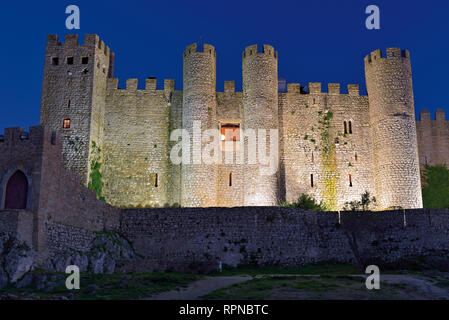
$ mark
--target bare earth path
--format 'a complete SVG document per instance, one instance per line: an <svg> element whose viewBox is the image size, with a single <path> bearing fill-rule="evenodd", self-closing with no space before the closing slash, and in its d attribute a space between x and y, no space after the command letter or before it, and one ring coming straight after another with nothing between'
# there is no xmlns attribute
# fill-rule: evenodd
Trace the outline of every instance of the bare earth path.
<svg viewBox="0 0 449 320"><path fill-rule="evenodd" d="M245 282L254 278L247 276L230 276L228 277L207 277L201 280L192 283L186 288L181 288L178 290L173 290L155 295L144 300L194 300L198 299L202 296L221 288L230 286L234 284Z"/></svg>
<svg viewBox="0 0 449 320"><path fill-rule="evenodd" d="M187 288L180 288L166 292L161 293L145 299L146 300L196 300L216 290L230 286L234 284L246 282L253 279L259 279L267 277L274 277L279 276L286 277L321 277L318 275L301 275L271 274L271 275L239 276L207 277L201 280L191 283ZM425 279L415 275L381 275L381 288L383 283L392 284L403 284L408 285L402 291L402 299L449 299L449 290L437 286L429 279ZM281 295L283 299L307 299L307 296L297 296L294 294L290 297L286 291L287 296ZM351 277L360 278L366 278L366 275L351 275ZM336 298L340 298L337 292Z"/></svg>

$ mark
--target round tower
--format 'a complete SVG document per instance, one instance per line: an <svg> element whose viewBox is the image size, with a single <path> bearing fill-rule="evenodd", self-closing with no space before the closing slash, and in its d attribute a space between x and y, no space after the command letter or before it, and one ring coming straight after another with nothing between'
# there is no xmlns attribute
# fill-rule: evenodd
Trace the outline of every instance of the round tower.
<svg viewBox="0 0 449 320"><path fill-rule="evenodd" d="M279 125L278 114L278 68L277 53L272 46L263 45L262 52L258 52L257 44L246 48L242 56L243 88L243 121L242 126L246 134L252 129L256 135L254 140L249 137L244 138L247 144L245 152L245 167L244 180L245 184L244 199L245 206L267 206L276 205L278 200L278 173L279 161L278 134L274 137L278 142L270 148L271 129L278 130ZM262 164L261 151L268 156L274 155L277 162L273 171L273 166ZM263 134L266 138L266 150L260 150L262 145L259 141ZM248 158L257 153L257 160L255 164Z"/></svg>
<svg viewBox="0 0 449 320"><path fill-rule="evenodd" d="M365 71L367 88L369 100L370 120L370 125L372 129L373 175L379 209L384 209L393 207L412 208L422 208L422 198L419 163L412 82L412 76L409 51L396 48L388 48L386 57L382 56L382 50L376 50L365 58Z"/></svg>
<svg viewBox="0 0 449 320"><path fill-rule="evenodd" d="M182 121L183 128L187 130L191 137L191 163L182 165L182 205L186 207L202 207L215 206L216 202L218 183L218 165L205 160L202 156L202 151L209 142L205 138L201 139L200 132L203 136L205 130L212 129L216 129L218 134L218 123L216 119L216 53L214 47L208 44L204 44L203 48L199 48L196 43L186 47L184 52L183 69L183 98Z"/></svg>

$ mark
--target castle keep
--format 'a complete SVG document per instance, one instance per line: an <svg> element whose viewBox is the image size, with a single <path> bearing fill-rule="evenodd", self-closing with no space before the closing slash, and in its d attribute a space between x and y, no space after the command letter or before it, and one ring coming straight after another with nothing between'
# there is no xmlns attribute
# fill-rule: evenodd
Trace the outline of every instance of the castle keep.
<svg viewBox="0 0 449 320"><path fill-rule="evenodd" d="M447 150L448 126L441 111L434 122L426 112L421 115L422 121L415 122L410 55L407 50L388 48L386 54L377 49L364 59L368 96L360 96L358 85L348 85L348 93L341 93L340 84L329 84L325 93L320 83L309 83L307 92L297 83L289 83L286 92L278 91L278 53L270 45L246 47L242 56L243 91L236 93L233 81L225 81L224 92L216 92L216 51L212 45L188 45L184 52L183 91L176 90L174 80L164 80L163 90L157 89L155 77L146 79L145 90L138 89L137 79L128 79L124 89L118 88L118 79L113 78L114 54L96 35L85 35L84 44L79 44L77 35L67 35L62 44L56 35L50 35L47 39L41 106L40 124L57 132L62 138L63 162L66 167L81 176L82 182L95 190L106 202L118 207L152 207L178 204L185 207L276 205L281 200L293 201L303 192L325 202L333 209L341 209L345 202L358 199L365 190L376 196L379 210L393 207L422 208L420 164L445 162L449 155L438 150ZM230 140L236 149L240 139L247 139L239 133L249 129L278 129L279 165L275 174L259 174L265 169L259 164L221 162L221 164L174 164L170 159L170 153L177 141L171 141L170 136L174 129L184 128L192 134L195 121L201 121L201 130L218 129L223 133L222 140ZM437 135L446 145L433 145ZM219 156L225 159L227 150L222 149ZM225 132L235 133L230 139ZM203 140L199 145L203 148L207 142ZM268 144L271 134L265 138Z"/></svg>

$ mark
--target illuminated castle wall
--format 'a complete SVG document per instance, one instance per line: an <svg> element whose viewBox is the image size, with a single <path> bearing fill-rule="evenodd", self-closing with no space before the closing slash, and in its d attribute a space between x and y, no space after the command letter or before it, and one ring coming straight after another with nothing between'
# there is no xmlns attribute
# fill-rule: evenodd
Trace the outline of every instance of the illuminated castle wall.
<svg viewBox="0 0 449 320"><path fill-rule="evenodd" d="M364 191L370 191L378 200L378 210L393 207L422 208L420 163L425 157L418 155L418 138L415 121L410 55L407 50L388 48L385 56L379 49L364 58L368 96L359 95L359 85L349 85L347 93L341 93L340 84L329 84L327 92L322 92L321 83L309 83L307 91L302 90L300 84L289 82L287 92L278 92L278 54L272 46L249 46L244 50L242 58L243 90L236 93L233 81L225 81L224 92L216 92L216 53L213 46L205 44L200 48L196 44L188 45L184 52L183 91L175 90L174 80L164 80L164 89L157 89L156 78L146 78L145 89L138 89L137 79L128 79L124 89L118 88L118 79L113 78L114 54L96 35L86 35L84 44L79 44L77 35L67 35L64 43L60 43L57 36L51 34L47 39L41 109L41 124L57 131L63 139L63 161L66 167L81 175L84 184L89 185L107 202L117 207L152 207L178 204L185 207L275 205L281 200L293 201L302 193L307 193L336 209L341 208L345 202L358 199ZM183 128L192 134L194 121L199 119L203 130L227 128L279 130L279 168L274 175L260 175L261 166L257 164L225 164L174 164L170 159L170 152L177 141L169 141L173 129ZM222 150L220 155L224 160L228 151Z"/></svg>

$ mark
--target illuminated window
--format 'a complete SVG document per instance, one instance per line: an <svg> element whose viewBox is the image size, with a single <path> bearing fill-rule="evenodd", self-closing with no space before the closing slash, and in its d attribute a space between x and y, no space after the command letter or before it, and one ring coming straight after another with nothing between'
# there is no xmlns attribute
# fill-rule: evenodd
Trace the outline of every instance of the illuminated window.
<svg viewBox="0 0 449 320"><path fill-rule="evenodd" d="M63 128L66 129L70 129L71 123L70 119L64 119L63 122Z"/></svg>
<svg viewBox="0 0 449 320"><path fill-rule="evenodd" d="M239 131L240 125L238 124L225 124L221 125L221 140L224 141L239 141Z"/></svg>

